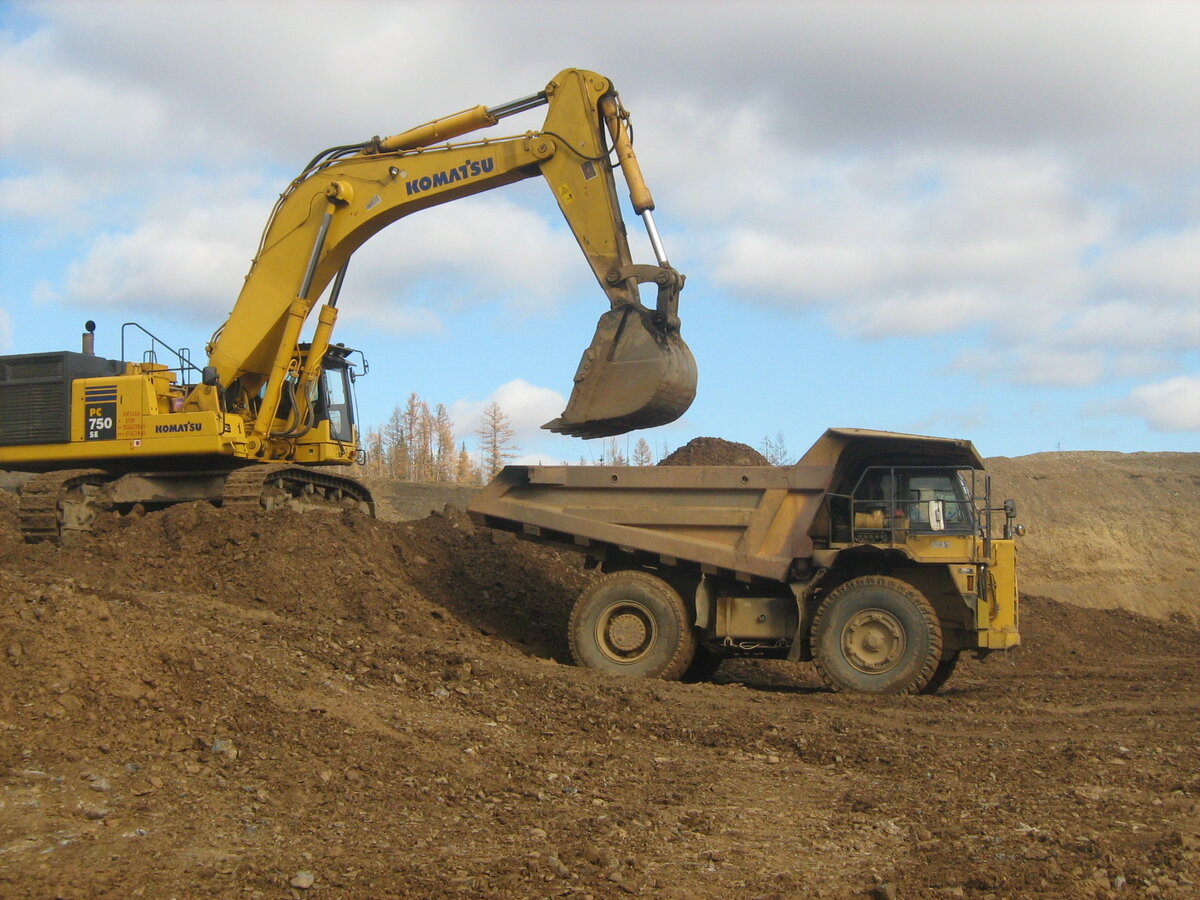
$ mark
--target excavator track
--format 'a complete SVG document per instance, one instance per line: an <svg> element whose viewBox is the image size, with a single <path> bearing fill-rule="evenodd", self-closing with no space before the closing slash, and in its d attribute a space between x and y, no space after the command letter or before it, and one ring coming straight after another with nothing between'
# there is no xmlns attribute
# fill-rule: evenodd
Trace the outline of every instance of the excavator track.
<svg viewBox="0 0 1200 900"><path fill-rule="evenodd" d="M340 509L357 508L373 517L376 513L373 497L365 486L350 478L328 474L305 467L263 464L251 466L233 471L226 480L222 503L225 508L235 509L291 507L301 509Z"/></svg>
<svg viewBox="0 0 1200 900"><path fill-rule="evenodd" d="M18 514L20 528L25 541L31 543L47 541L58 542L89 530L97 512L104 507L99 488L112 476L103 470L95 469L57 470L39 475L26 482L22 489Z"/></svg>

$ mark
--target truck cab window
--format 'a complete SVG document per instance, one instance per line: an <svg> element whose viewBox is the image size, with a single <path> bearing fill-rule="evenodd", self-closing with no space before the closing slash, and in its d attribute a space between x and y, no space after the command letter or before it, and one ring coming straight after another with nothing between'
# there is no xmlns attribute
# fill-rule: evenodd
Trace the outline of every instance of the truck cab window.
<svg viewBox="0 0 1200 900"><path fill-rule="evenodd" d="M911 473L901 473L901 508L908 517L911 530L942 530L958 533L970 533L973 529L973 517L970 499L963 482L957 472ZM940 504L940 518L935 506Z"/></svg>

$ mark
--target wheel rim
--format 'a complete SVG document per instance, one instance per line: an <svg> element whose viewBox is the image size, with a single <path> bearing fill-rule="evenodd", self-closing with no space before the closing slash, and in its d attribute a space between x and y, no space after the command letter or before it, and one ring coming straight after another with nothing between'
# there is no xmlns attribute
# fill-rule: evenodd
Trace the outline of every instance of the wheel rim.
<svg viewBox="0 0 1200 900"><path fill-rule="evenodd" d="M906 644L905 631L898 619L889 612L878 609L867 609L857 613L848 620L842 631L841 644L844 657L855 669L866 674L880 674L893 668L903 656Z"/></svg>
<svg viewBox="0 0 1200 900"><path fill-rule="evenodd" d="M596 621L596 643L607 658L619 663L633 663L647 655L655 644L657 637L657 625L648 607L633 601L623 601L609 606Z"/></svg>

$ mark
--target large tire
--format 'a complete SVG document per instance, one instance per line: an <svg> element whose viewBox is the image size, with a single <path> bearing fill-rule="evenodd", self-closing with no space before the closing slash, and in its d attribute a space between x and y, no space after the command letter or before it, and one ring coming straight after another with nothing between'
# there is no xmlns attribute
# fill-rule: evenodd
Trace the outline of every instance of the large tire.
<svg viewBox="0 0 1200 900"><path fill-rule="evenodd" d="M959 660L960 652L956 651L950 656L942 659L938 664L928 683L919 691L924 694L932 694L937 692L949 679L953 673Z"/></svg>
<svg viewBox="0 0 1200 900"><path fill-rule="evenodd" d="M568 628L571 654L577 665L615 674L670 680L678 680L693 661L696 645L686 607L677 591L661 579L641 571L627 570L605 574L581 594L572 611Z"/></svg>
<svg viewBox="0 0 1200 900"><path fill-rule="evenodd" d="M930 682L941 659L942 633L937 614L927 599L912 586L898 579L884 576L862 576L840 585L820 604L813 623L812 640L815 665L824 682L832 689L878 694L918 693Z"/></svg>

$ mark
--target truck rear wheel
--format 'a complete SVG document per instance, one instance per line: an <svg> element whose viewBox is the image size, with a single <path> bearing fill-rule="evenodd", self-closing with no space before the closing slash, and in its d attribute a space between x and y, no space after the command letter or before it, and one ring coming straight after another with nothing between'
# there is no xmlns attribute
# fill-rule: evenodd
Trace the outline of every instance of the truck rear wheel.
<svg viewBox="0 0 1200 900"><path fill-rule="evenodd" d="M821 604L814 619L812 643L815 663L822 678L831 689L880 694L918 693L929 683L939 664L942 648L942 633L937 614L927 599L912 586L898 579L884 576L863 576L839 585Z"/></svg>
<svg viewBox="0 0 1200 900"><path fill-rule="evenodd" d="M670 680L680 679L694 658L696 646L686 607L678 592L663 580L644 572L629 570L605 574L580 595L572 611L569 623L569 643L572 656L577 665L615 674Z"/></svg>

